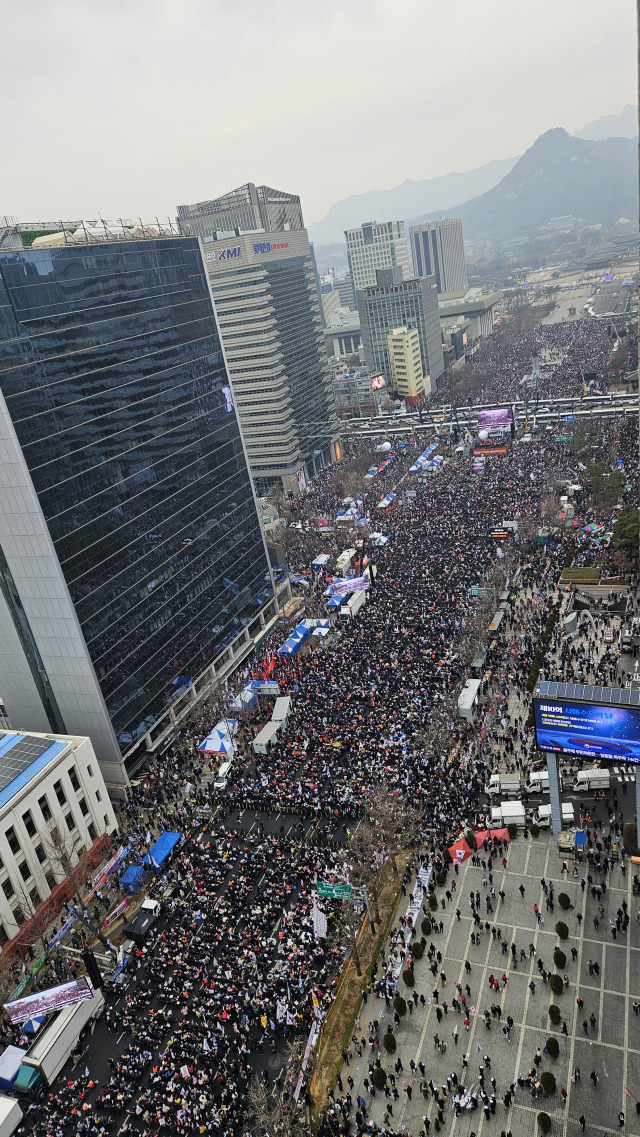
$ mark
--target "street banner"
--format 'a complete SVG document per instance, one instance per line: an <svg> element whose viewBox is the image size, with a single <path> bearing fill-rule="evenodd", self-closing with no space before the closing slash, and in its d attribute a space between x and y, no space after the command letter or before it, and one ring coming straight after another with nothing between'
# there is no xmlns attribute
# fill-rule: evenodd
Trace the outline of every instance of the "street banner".
<svg viewBox="0 0 640 1137"><path fill-rule="evenodd" d="M76 914L72 914L61 927L54 937L50 940L49 945L50 949L55 948L67 932L77 920Z"/></svg>
<svg viewBox="0 0 640 1137"><path fill-rule="evenodd" d="M125 897L114 909L103 918L103 924L105 928L109 928L126 910L128 906L128 901Z"/></svg>
<svg viewBox="0 0 640 1137"><path fill-rule="evenodd" d="M472 856L472 851L467 843L465 838L463 837L449 847L449 851L454 864L461 864L467 859Z"/></svg>
<svg viewBox="0 0 640 1137"><path fill-rule="evenodd" d="M74 981L39 992L33 995L3 1004L12 1024L21 1023L40 1014L48 1014L63 1007L85 1000L93 998L93 992L86 978L82 977Z"/></svg>
<svg viewBox="0 0 640 1137"><path fill-rule="evenodd" d="M318 907L314 897L313 904L313 923L315 936L325 938L327 935L327 920L325 915Z"/></svg>
<svg viewBox="0 0 640 1137"><path fill-rule="evenodd" d="M333 596L337 596L346 595L353 592L369 588L369 579L363 576L342 581L331 586Z"/></svg>

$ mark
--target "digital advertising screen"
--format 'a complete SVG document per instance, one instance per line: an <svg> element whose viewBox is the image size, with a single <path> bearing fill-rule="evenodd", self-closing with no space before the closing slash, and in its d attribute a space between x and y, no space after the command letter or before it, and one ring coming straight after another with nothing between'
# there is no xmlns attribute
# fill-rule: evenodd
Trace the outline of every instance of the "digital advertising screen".
<svg viewBox="0 0 640 1137"><path fill-rule="evenodd" d="M627 707L577 702L560 698L539 697L534 699L534 716L537 746L540 750L566 754L587 758L602 759L621 762L640 763L640 707Z"/></svg>

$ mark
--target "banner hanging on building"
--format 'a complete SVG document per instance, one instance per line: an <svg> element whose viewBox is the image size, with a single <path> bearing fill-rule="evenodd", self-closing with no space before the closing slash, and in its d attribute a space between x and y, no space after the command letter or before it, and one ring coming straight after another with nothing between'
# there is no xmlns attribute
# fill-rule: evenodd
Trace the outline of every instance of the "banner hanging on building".
<svg viewBox="0 0 640 1137"><path fill-rule="evenodd" d="M40 1014L48 1014L63 1007L93 998L93 992L86 978L82 977L74 981L42 991L28 997L3 1004L12 1023L21 1023Z"/></svg>

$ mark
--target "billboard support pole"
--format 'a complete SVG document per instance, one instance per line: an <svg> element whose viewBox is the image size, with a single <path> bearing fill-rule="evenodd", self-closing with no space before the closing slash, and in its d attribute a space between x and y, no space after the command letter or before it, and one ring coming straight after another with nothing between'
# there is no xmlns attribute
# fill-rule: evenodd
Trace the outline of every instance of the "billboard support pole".
<svg viewBox="0 0 640 1137"><path fill-rule="evenodd" d="M640 828L640 765L636 765L635 770L635 790L636 812L636 823Z"/></svg>
<svg viewBox="0 0 640 1137"><path fill-rule="evenodd" d="M546 751L546 755L550 797L552 827L554 840L557 841L562 830L562 816L559 784L557 755L553 752Z"/></svg>

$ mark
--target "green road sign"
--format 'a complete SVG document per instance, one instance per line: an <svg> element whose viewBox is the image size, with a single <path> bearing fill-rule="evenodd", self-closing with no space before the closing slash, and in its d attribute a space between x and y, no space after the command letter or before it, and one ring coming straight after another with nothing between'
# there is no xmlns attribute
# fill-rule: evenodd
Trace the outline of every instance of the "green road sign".
<svg viewBox="0 0 640 1137"><path fill-rule="evenodd" d="M470 591L472 596L477 597L490 597L493 593L492 589L480 587L481 586L472 586Z"/></svg>
<svg viewBox="0 0 640 1137"><path fill-rule="evenodd" d="M351 885L316 881L316 888L319 896L344 900L349 900L353 899L353 889Z"/></svg>

